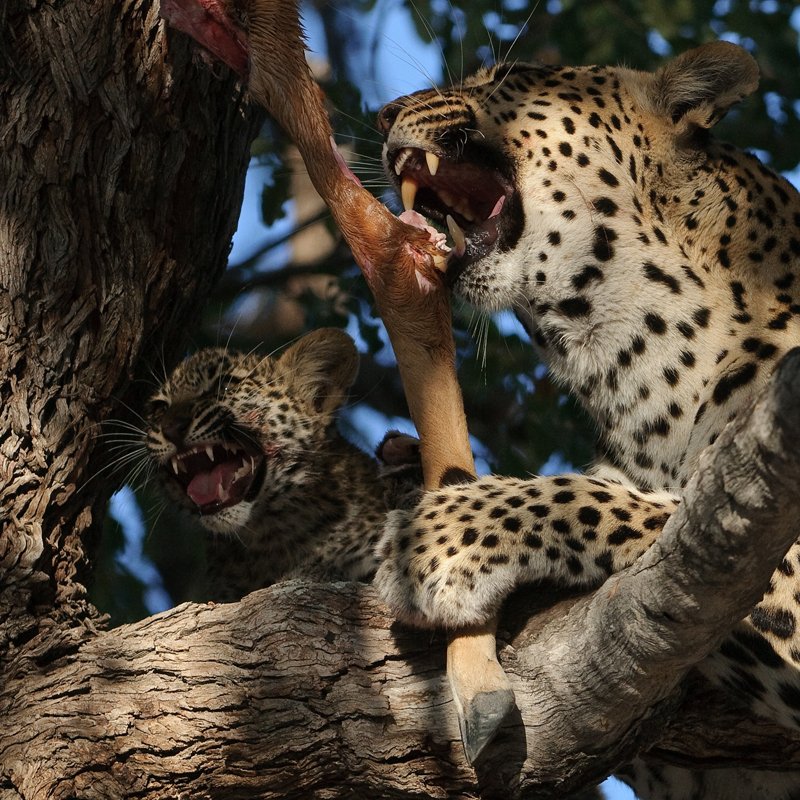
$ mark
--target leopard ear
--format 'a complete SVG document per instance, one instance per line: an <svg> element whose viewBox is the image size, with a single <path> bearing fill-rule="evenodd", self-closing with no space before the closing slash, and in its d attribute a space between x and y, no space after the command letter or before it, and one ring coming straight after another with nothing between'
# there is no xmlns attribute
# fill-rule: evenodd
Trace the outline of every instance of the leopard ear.
<svg viewBox="0 0 800 800"><path fill-rule="evenodd" d="M356 348L351 338L341 330L333 328L321 328L306 335L286 350L279 359L278 364L289 385L293 387L303 396L310 397L317 411L324 413L333 413L345 400L358 372L359 358Z"/></svg>
<svg viewBox="0 0 800 800"><path fill-rule="evenodd" d="M651 106L657 113L670 119L673 124L684 130L695 127L708 129L718 122L730 108L755 90L758 86L759 70L754 58L743 48L725 41L719 41L699 46L681 54L659 69L653 76L648 93Z"/></svg>

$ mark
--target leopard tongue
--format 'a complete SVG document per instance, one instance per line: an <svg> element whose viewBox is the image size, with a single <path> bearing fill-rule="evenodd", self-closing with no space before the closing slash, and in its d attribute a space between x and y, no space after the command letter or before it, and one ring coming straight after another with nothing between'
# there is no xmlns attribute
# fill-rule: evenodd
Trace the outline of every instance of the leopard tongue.
<svg viewBox="0 0 800 800"><path fill-rule="evenodd" d="M204 506L214 503L219 503L227 501L229 494L229 490L236 478L237 469L242 465L234 461L219 463L211 472L201 472L194 476L186 488L186 493L197 506Z"/></svg>

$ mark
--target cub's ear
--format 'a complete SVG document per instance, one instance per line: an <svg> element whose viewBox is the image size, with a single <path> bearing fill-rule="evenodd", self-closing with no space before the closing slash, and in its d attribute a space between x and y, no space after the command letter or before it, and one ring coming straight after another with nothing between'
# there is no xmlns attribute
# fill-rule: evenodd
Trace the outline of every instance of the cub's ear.
<svg viewBox="0 0 800 800"><path fill-rule="evenodd" d="M316 410L322 413L332 413L342 405L357 375L359 363L358 353L352 339L341 330L333 328L321 328L306 335L286 350L279 359L278 364L288 383L303 397L307 397L313 404Z"/></svg>
<svg viewBox="0 0 800 800"><path fill-rule="evenodd" d="M759 77L759 70L754 58L741 47L722 41L700 46L681 54L659 69L654 75L648 92L650 103L656 113L667 117L677 126L685 130L691 127L710 128L723 117L730 107L739 102L757 88Z"/></svg>

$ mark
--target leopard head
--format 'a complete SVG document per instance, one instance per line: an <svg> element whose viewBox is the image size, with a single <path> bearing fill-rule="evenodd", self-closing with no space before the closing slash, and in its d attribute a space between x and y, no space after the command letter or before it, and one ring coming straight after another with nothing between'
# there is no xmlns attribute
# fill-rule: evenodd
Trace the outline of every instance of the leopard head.
<svg viewBox="0 0 800 800"><path fill-rule="evenodd" d="M200 515L204 526L218 533L245 531L250 521L280 507L285 500L319 477L314 465L330 440L335 413L344 401L357 373L358 358L353 341L337 329L320 329L303 337L278 357L242 354L216 348L202 349L181 363L148 402L145 444L168 494L181 506Z"/></svg>
<svg viewBox="0 0 800 800"><path fill-rule="evenodd" d="M659 244L659 236L668 236L662 201L672 182L683 181L702 160L707 131L730 107L756 88L758 71L753 58L738 46L719 41L684 53L653 74L614 67L557 67L523 63L501 64L481 70L458 86L423 91L396 99L379 111L378 126L385 136L384 165L406 208L413 208L450 232L452 247L447 274L458 292L483 309L553 307L566 317L585 316L592 306L585 290L596 280L647 282L648 275L630 275L630 259L619 257L632 248L643 249L641 234ZM681 244L673 242L676 259Z"/></svg>

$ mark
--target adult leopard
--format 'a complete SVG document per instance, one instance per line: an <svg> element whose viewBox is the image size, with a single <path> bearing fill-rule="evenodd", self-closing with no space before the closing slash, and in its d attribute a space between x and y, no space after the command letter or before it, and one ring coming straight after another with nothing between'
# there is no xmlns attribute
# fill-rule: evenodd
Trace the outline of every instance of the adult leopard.
<svg viewBox="0 0 800 800"><path fill-rule="evenodd" d="M455 290L482 310L514 309L555 377L579 398L598 425L600 458L589 474L523 479L492 477L426 494L415 509L393 513L383 535L377 584L402 619L418 625L453 626L479 622L493 614L513 586L546 577L589 586L633 562L657 538L706 448L770 376L781 355L800 343L800 197L794 188L751 155L713 139L709 128L758 84L758 69L752 57L739 47L719 41L682 54L652 74L614 67L558 67L517 63L485 68L455 88L417 92L383 107L378 122L385 135L384 161L405 205L448 227L454 244L447 272ZM750 699L753 709L790 726L800 726L800 634L797 630L800 548L795 544L777 570L765 598L701 668L713 680ZM675 772L660 785L651 772L638 787L652 796L784 796L785 786L766 777L731 794L722 772L713 780Z"/></svg>

